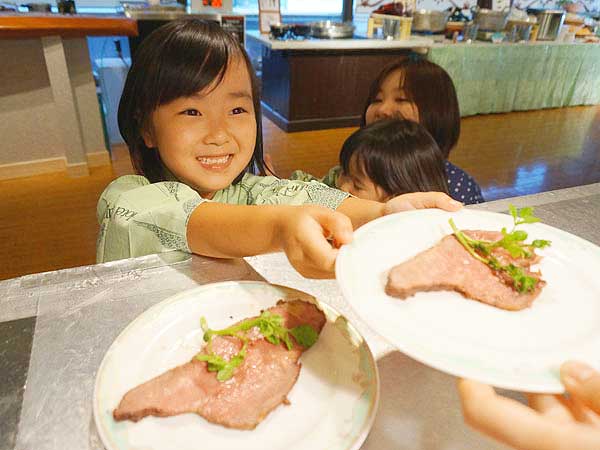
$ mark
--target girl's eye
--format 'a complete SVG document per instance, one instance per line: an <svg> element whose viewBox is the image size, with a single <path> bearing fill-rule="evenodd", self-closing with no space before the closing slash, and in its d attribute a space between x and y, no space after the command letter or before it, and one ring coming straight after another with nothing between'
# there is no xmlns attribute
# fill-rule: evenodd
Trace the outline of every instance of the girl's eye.
<svg viewBox="0 0 600 450"><path fill-rule="evenodd" d="M373 99L372 103L374 104L377 103L381 103L382 101L383 100L379 97L375 97L377 98Z"/></svg>
<svg viewBox="0 0 600 450"><path fill-rule="evenodd" d="M181 112L183 113L180 114L191 116L201 116L201 114L198 110L194 109L187 109Z"/></svg>
<svg viewBox="0 0 600 450"><path fill-rule="evenodd" d="M395 99L395 102L400 103L404 103L408 101L408 99L401 97L399 97Z"/></svg>
<svg viewBox="0 0 600 450"><path fill-rule="evenodd" d="M234 108L231 112L234 116L235 115L241 114L247 112L244 108L240 107L236 107L238 108Z"/></svg>

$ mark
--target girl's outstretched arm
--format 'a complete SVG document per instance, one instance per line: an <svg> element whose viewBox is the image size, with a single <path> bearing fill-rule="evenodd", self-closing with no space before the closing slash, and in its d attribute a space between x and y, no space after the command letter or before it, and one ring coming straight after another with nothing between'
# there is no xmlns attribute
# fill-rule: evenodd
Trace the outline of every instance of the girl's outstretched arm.
<svg viewBox="0 0 600 450"><path fill-rule="evenodd" d="M336 210L346 215L351 219L353 227L356 228L370 221L387 214L417 209L436 208L452 211L458 210L462 207L461 203L454 200L446 194L438 192L419 192L400 195L384 203L351 197L345 199Z"/></svg>
<svg viewBox="0 0 600 450"><path fill-rule="evenodd" d="M331 245L331 239L339 245L349 243L352 237L352 223L345 215L320 206L261 205L257 206L235 205L207 202L198 206L191 215L187 227L187 242L191 251L200 255L223 258L248 256L277 251L284 251L293 267L304 276L312 278L332 277L338 250Z"/></svg>

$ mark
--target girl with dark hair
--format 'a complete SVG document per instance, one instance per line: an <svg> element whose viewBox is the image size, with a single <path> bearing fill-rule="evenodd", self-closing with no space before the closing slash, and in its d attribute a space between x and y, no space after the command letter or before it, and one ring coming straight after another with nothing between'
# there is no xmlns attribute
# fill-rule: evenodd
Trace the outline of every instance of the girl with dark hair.
<svg viewBox="0 0 600 450"><path fill-rule="evenodd" d="M388 119L378 121L355 132L344 143L339 157L341 170L337 184L338 188L360 198L379 201L386 201L395 196L411 192L427 192L431 191L448 192L444 167L444 159L435 141L423 127L415 122L407 120Z"/></svg>
<svg viewBox="0 0 600 450"><path fill-rule="evenodd" d="M454 84L445 70L438 65L416 55L393 63L383 69L371 85L362 116L361 124L364 126L385 118L398 117L416 121L423 125L435 140L444 156L449 193L454 199L466 204L472 204L484 202L480 187L473 178L464 171L447 160L452 149L457 143L460 133L460 112Z"/></svg>
<svg viewBox="0 0 600 450"><path fill-rule="evenodd" d="M452 211L461 206L442 193L410 195L393 199L385 204L348 197L345 193L318 183L284 180L264 175L260 103L257 83L247 55L236 39L216 24L195 19L183 19L170 22L149 35L139 47L135 61L128 74L120 104L118 116L120 130L128 146L133 165L138 175L123 176L112 182L101 195L97 211L100 227L97 249L98 262L175 250L215 257L238 257L283 250L294 267L305 276L316 277L331 276L337 252L328 240L342 244L350 241L353 228L386 213L415 208L439 207Z"/></svg>

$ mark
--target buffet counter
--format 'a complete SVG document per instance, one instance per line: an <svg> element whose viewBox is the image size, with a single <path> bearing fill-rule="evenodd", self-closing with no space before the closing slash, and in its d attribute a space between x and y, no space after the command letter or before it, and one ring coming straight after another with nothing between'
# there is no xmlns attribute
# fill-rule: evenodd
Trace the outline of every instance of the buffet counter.
<svg viewBox="0 0 600 450"><path fill-rule="evenodd" d="M0 179L66 170L73 176L88 174L90 167L109 164L110 160L106 145L95 83L92 71L86 37L92 35L108 36L137 35L136 21L122 17L46 14L4 14L0 15L0 54L2 58L2 69L0 75L0 131L3 141L0 156Z"/></svg>
<svg viewBox="0 0 600 450"><path fill-rule="evenodd" d="M370 84L382 67L392 60L404 57L412 50L424 52L434 43L429 39L416 38L406 41L387 41L362 38L341 39L274 40L255 32L246 32L247 47L254 63L261 70L263 113L285 131L298 131L353 126L358 125Z"/></svg>
<svg viewBox="0 0 600 450"><path fill-rule="evenodd" d="M462 116L583 105L600 104L600 44L548 42L539 41L531 43L499 43L477 42L470 44L459 44L447 43L435 44L429 49L428 58L447 70L455 84Z"/></svg>
<svg viewBox="0 0 600 450"><path fill-rule="evenodd" d="M600 44L568 43L543 41L523 43L496 43L478 41L471 43L435 42L429 38L413 36L408 41L359 38L342 39L275 40L255 32L247 32L247 45L255 63L262 71L263 104L265 114L286 132L358 125L369 85L383 67L396 58L402 58L412 51L422 54L448 71L455 84L462 116L580 105L600 104Z"/></svg>

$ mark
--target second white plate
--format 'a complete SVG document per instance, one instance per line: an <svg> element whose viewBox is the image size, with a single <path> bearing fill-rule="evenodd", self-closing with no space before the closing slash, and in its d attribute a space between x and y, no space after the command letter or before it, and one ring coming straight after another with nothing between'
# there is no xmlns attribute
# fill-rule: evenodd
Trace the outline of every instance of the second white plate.
<svg viewBox="0 0 600 450"><path fill-rule="evenodd" d="M383 291L391 268L435 244L452 230L447 220L452 216L458 228L494 230L512 227L512 216L468 209L453 213L430 209L390 215L374 221L356 231L352 244L342 247L336 263L336 275L345 297L365 321L377 332L404 353L423 363L453 375L475 379L499 387L528 392L560 393L564 390L558 378L559 365L567 359L579 359L600 368L600 248L567 232L542 224L527 225L522 228L529 232L530 239L552 240L552 246L542 252L544 256L540 266L547 285L531 307L521 311L506 311L467 299L454 292L422 292L404 301L391 297Z"/></svg>

